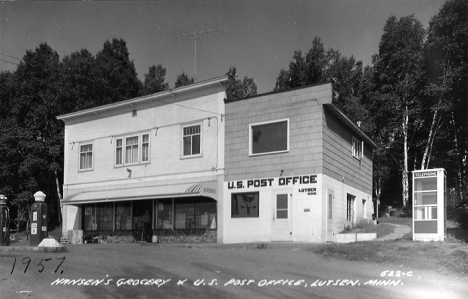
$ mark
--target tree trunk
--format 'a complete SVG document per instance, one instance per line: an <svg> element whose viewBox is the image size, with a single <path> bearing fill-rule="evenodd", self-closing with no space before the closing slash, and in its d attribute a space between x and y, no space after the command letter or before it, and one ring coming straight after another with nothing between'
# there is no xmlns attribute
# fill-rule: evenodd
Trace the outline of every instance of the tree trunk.
<svg viewBox="0 0 468 299"><path fill-rule="evenodd" d="M409 120L408 111L408 107L406 106L404 111L402 127L404 141L403 143L404 159L404 163L402 173L402 186L403 192L402 196L403 202L403 207L407 206L409 188L408 177L408 124Z"/></svg>
<svg viewBox="0 0 468 299"><path fill-rule="evenodd" d="M438 107L434 112L429 134L425 148L421 164L421 170L423 170L427 168L428 167L429 153L431 149L433 142L432 142L435 137L435 125L437 117L438 111Z"/></svg>

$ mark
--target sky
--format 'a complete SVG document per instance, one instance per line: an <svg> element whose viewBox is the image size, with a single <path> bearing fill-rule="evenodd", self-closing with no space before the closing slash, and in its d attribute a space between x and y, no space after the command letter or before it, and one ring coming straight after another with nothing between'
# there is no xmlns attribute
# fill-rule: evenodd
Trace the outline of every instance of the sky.
<svg viewBox="0 0 468 299"><path fill-rule="evenodd" d="M204 0L136 1L5 1L0 1L0 71L14 71L26 51L35 49L42 43L48 43L62 58L84 48L95 54L102 49L104 42L116 38L124 39L140 79L147 73L150 66L159 64L166 68L166 81L173 87L177 76L183 72L193 77L195 49L194 32L213 30L210 35L199 35L197 42L197 80L202 81L227 74L229 67L236 67L238 78L252 77L258 88L258 93L265 93L273 90L280 69L287 69L295 50L300 50L304 53L309 50L315 37L320 37L325 47L337 50L348 57L352 55L366 65L371 64L371 56L377 52L385 21L392 15L401 17L413 14L427 28L430 20L439 10L444 2L440 0L322 0L299 1L259 0ZM186 38L176 37L184 34Z"/></svg>

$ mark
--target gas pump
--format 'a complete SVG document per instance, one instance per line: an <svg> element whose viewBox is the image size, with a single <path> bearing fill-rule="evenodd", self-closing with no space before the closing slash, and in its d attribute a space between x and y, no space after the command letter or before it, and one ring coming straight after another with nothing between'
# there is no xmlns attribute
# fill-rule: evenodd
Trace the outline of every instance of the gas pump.
<svg viewBox="0 0 468 299"><path fill-rule="evenodd" d="M10 244L9 228L10 222L10 218L9 209L6 204L6 199L7 199L4 195L0 195L0 224L1 228L0 241L0 246L9 246Z"/></svg>
<svg viewBox="0 0 468 299"><path fill-rule="evenodd" d="M36 201L31 207L31 231L30 246L37 246L41 243L43 239L48 237L47 224L47 204L44 202L46 195L40 191L39 191L34 194L35 200Z"/></svg>

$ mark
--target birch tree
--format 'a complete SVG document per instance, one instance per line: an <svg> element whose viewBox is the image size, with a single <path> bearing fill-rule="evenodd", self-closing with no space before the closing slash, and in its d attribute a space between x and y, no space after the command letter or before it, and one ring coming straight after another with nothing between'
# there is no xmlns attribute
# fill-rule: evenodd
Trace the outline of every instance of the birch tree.
<svg viewBox="0 0 468 299"><path fill-rule="evenodd" d="M453 179L449 179L449 186L455 186L458 196L462 200L467 200L468 186L468 101L467 97L468 91L468 0L450 0L444 4L438 14L433 17L429 24L427 44L428 83L427 94L435 99L432 107L432 120L426 146L421 164L421 169L427 168L431 160L431 152L438 151L441 157L436 160L443 160L439 164L443 161L450 177L456 178L455 184L450 183ZM433 148L438 141L439 148ZM437 136L438 131L444 132Z"/></svg>
<svg viewBox="0 0 468 299"><path fill-rule="evenodd" d="M420 127L420 114L422 107L422 100L420 91L422 90L424 75L424 47L425 31L421 24L414 16L410 15L399 19L395 16L391 16L385 24L379 47L379 52L374 58L375 83L376 91L375 103L371 104L375 116L385 114L384 120L376 121L377 130L383 135L383 147L389 149L389 154L392 155L391 151L395 151L393 155L401 170L402 198L402 205L406 208L409 197L409 156L412 144L411 138Z"/></svg>

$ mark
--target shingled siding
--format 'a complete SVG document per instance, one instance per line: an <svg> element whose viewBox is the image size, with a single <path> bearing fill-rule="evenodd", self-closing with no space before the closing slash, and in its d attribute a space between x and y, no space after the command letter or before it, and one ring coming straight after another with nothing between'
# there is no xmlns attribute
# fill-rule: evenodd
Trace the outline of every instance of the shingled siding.
<svg viewBox="0 0 468 299"><path fill-rule="evenodd" d="M291 91L265 95L238 101L227 103L226 108L226 130L225 181L238 180L267 177L279 177L282 169L284 175L291 175L320 173L322 168L322 135L323 109L321 103L331 102L331 84L323 84ZM249 125L255 123L273 121L282 119L289 119L289 152L254 156L249 156Z"/></svg>
<svg viewBox="0 0 468 299"><path fill-rule="evenodd" d="M366 143L364 145L364 156L360 161L352 156L352 137L360 138L328 111L324 109L323 150L323 174L327 175L339 181L347 184L361 191L372 194L372 151L370 145Z"/></svg>

